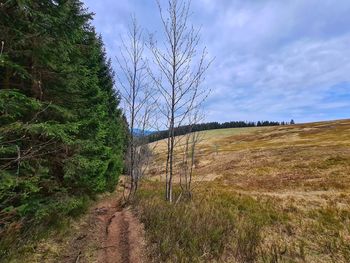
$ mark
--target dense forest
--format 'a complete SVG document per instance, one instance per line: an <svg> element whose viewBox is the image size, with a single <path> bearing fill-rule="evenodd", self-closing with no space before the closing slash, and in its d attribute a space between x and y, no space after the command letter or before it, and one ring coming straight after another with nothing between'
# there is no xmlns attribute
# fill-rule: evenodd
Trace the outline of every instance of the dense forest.
<svg viewBox="0 0 350 263"><path fill-rule="evenodd" d="M175 128L175 136L184 135L193 132L209 130L217 129L234 128L255 127L270 126L291 125L295 124L294 120L289 121L291 122L287 122L281 121L283 122L273 121L261 121L255 122L239 121L223 122L225 123L214 122L202 123L190 125L186 125ZM155 132L148 135L149 142L152 142L163 139L168 138L169 134L167 130Z"/></svg>
<svg viewBox="0 0 350 263"><path fill-rule="evenodd" d="M20 1L10 0L0 3L0 142L0 258L6 254L10 247L19 246L31 236L39 233L63 218L77 215L84 210L89 200L101 192L113 191L123 167L123 158L127 133L127 125L119 106L119 95L114 89L113 73L110 60L106 56L102 41L91 24L92 14L87 11L80 0L46 0L38 1L24 0Z"/></svg>

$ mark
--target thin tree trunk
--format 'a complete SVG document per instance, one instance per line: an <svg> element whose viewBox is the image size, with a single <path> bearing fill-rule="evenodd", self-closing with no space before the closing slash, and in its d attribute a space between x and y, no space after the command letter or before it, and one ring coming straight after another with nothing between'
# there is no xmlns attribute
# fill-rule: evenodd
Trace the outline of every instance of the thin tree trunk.
<svg viewBox="0 0 350 263"><path fill-rule="evenodd" d="M167 152L166 169L166 177L165 198L168 202L169 198L169 170L170 154L170 132L167 139Z"/></svg>
<svg viewBox="0 0 350 263"><path fill-rule="evenodd" d="M151 72L150 74L157 88L165 106L159 108L161 112L168 121L167 126L169 134L167 142L166 182L166 201L173 202L173 184L174 174L176 170L175 145L175 128L181 126L186 119L195 108L200 106L206 97L208 92L204 89L200 90L200 84L203 79L204 72L206 71L210 63L205 62L206 52L205 48L198 62L196 62L197 47L199 42L199 31L188 25L190 1L174 0L169 0L165 18L160 0L157 0L161 19L166 39L164 49L158 48L156 42L150 36L150 49L153 54L154 60L159 69L160 77L158 77Z"/></svg>
<svg viewBox="0 0 350 263"><path fill-rule="evenodd" d="M134 134L136 129L145 129L146 121L148 121L148 114L150 114L151 104L152 106L149 86L147 82L147 64L143 58L144 43L142 40L142 30L138 25L134 17L128 33L127 43L123 38L121 40L122 46L120 50L120 57L117 57L117 61L120 69L120 75L117 74L118 83L122 89L121 96L123 97L128 118L130 133L127 158L128 176L130 184L130 188L126 202L129 201L134 196L138 188L138 181L143 172L140 166L144 165L143 161L144 156L140 156L143 154L142 148L142 139L144 133L136 135Z"/></svg>

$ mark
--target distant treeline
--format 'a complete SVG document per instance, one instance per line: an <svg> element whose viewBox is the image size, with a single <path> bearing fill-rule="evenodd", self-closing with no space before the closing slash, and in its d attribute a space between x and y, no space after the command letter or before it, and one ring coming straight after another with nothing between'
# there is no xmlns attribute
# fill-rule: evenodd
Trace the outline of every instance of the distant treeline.
<svg viewBox="0 0 350 263"><path fill-rule="evenodd" d="M181 126L175 129L175 135L177 136L186 134L190 132L194 132L201 131L217 129L233 128L254 127L270 126L291 125L296 123L292 119L289 123L284 121L280 122L274 121L260 121L256 122L238 121L234 121L221 123L217 122L212 122L197 124L191 126L189 125ZM161 131L153 133L148 136L150 142L152 142L163 139L168 138L168 130L163 130L165 131Z"/></svg>

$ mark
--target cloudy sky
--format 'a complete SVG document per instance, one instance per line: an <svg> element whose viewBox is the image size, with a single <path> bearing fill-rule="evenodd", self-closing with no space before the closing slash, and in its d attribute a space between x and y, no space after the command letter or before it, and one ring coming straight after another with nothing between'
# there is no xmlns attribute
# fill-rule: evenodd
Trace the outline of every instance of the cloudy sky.
<svg viewBox="0 0 350 263"><path fill-rule="evenodd" d="M208 72L204 85L212 90L205 106L208 121L253 120L288 120L293 119L297 122L350 118L350 0L197 0L192 0L192 10L191 23L196 27L201 27L202 42L208 49L211 57L216 58ZM135 14L140 24L149 32L161 36L161 25L155 0L85 0L86 5L95 15L94 25L102 35L107 48L108 55L115 61L120 45L120 36L124 36L131 14Z"/></svg>

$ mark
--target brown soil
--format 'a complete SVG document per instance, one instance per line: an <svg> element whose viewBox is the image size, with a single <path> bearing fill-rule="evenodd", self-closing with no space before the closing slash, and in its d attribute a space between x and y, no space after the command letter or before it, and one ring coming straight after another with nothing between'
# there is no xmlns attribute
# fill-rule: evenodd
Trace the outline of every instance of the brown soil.
<svg viewBox="0 0 350 263"><path fill-rule="evenodd" d="M143 227L133 213L130 208L123 208L120 199L115 198L115 195L100 201L91 209L89 217L85 223L84 227L81 228L74 239L67 245L67 250L64 256L58 262L86 263L90 262L107 263L138 263L147 262L144 251L145 243L143 236L144 234Z"/></svg>

